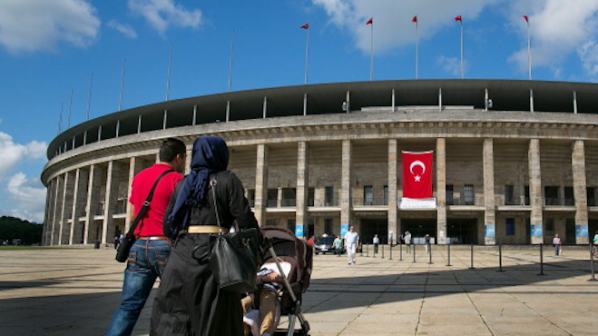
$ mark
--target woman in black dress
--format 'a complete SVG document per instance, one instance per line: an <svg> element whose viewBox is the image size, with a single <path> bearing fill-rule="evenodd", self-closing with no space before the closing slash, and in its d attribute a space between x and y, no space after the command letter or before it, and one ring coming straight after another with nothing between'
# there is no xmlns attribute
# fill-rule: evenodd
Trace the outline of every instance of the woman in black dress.
<svg viewBox="0 0 598 336"><path fill-rule="evenodd" d="M213 136L200 136L194 143L191 162L192 172L181 181L172 196L165 216L164 233L173 240L173 248L155 300L151 321L151 335L169 335L224 336L243 335L242 311L240 294L219 290L209 266L208 241L210 235L218 232L217 220L211 188L215 188L218 214L222 228L226 231L234 226L234 221L242 228L257 228L258 224L245 196L242 184L238 177L227 169L229 158L228 148L223 139Z"/></svg>

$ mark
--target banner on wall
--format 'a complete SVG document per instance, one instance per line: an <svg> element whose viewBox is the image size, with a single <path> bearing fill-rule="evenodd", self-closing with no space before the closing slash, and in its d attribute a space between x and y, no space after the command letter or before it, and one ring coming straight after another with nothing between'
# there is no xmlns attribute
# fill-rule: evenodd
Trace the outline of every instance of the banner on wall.
<svg viewBox="0 0 598 336"><path fill-rule="evenodd" d="M493 224L487 224L489 225L485 225L485 237L490 238L495 238L495 225Z"/></svg>
<svg viewBox="0 0 598 336"><path fill-rule="evenodd" d="M399 209L405 210L406 209L417 210L436 209L436 199L432 197L433 175L433 155L434 151L416 152L402 151L402 168L403 197L398 203Z"/></svg>
<svg viewBox="0 0 598 336"><path fill-rule="evenodd" d="M295 230L295 236L301 238L305 237L304 236L304 226L302 225L296 225Z"/></svg>
<svg viewBox="0 0 598 336"><path fill-rule="evenodd" d="M533 224L531 225L530 226L530 233L531 237L542 237L543 235L542 224Z"/></svg>
<svg viewBox="0 0 598 336"><path fill-rule="evenodd" d="M576 237L589 237L589 234L588 225L576 225Z"/></svg>

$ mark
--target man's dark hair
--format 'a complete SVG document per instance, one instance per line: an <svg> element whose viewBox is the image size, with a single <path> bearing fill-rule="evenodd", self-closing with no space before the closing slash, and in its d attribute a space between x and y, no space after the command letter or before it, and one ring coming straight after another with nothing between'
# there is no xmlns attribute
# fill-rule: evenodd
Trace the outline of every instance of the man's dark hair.
<svg viewBox="0 0 598 336"><path fill-rule="evenodd" d="M186 147L184 143L180 140L175 138L167 138L162 144L159 153L159 160L162 162L170 162L175 159L177 155L184 155L186 152Z"/></svg>

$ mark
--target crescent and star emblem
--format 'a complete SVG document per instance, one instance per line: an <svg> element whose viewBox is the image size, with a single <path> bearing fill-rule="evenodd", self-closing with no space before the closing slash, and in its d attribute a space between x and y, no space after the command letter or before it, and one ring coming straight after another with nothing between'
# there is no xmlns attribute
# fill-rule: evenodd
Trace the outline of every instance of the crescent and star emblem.
<svg viewBox="0 0 598 336"><path fill-rule="evenodd" d="M414 176L416 182L420 182L421 178L422 177L420 176L424 174L426 170L426 166L425 165L422 161L416 160L417 161L413 161L410 165L410 171ZM422 170L421 174L417 174L416 175L413 171L413 168L417 166L421 166Z"/></svg>

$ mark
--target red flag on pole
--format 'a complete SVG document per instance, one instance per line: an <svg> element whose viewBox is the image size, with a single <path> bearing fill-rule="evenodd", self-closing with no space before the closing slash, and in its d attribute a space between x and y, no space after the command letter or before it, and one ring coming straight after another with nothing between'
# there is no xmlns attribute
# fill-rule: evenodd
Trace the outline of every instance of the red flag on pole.
<svg viewBox="0 0 598 336"><path fill-rule="evenodd" d="M523 19L524 18L526 22L529 22L529 19L527 15L523 15Z"/></svg>
<svg viewBox="0 0 598 336"><path fill-rule="evenodd" d="M402 151L403 167L403 197L417 199L430 198L432 197L433 171L433 151L421 152L408 152Z"/></svg>
<svg viewBox="0 0 598 336"><path fill-rule="evenodd" d="M306 24L300 27L302 29L309 29L309 25L307 22Z"/></svg>
<svg viewBox="0 0 598 336"><path fill-rule="evenodd" d="M417 20L417 16L415 16L412 18L412 22L413 22L417 23L418 21Z"/></svg>
<svg viewBox="0 0 598 336"><path fill-rule="evenodd" d="M456 17L453 19L456 21L461 21L462 23L462 16L460 15Z"/></svg>
<svg viewBox="0 0 598 336"><path fill-rule="evenodd" d="M373 23L373 18L370 18L366 23L366 25L374 24Z"/></svg>

